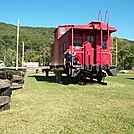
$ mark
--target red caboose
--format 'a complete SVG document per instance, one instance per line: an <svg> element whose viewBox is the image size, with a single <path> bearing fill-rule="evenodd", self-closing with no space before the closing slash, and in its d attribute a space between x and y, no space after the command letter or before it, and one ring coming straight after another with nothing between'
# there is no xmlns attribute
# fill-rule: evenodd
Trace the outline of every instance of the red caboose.
<svg viewBox="0 0 134 134"><path fill-rule="evenodd" d="M65 67L64 56L65 58L64 52L68 49L73 54L72 59L71 65L70 66L65 68L66 72L72 76L76 76L82 72L82 76L85 76L91 78L97 78L97 80L101 81L102 77L106 75L102 71L105 70L111 75L115 75L117 73L113 72L110 72L111 62L112 58L111 51L111 33L117 31L116 28L109 26L109 22L102 22L98 20L97 22L92 22L88 24L82 25L70 25L58 26L54 32L55 38L54 42L51 46L51 67ZM74 75L75 72L80 72L75 74Z"/></svg>

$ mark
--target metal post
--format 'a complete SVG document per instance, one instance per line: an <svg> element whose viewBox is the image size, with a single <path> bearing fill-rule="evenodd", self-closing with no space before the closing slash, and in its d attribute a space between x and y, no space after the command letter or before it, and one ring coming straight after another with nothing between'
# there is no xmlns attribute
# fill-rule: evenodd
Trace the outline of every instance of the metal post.
<svg viewBox="0 0 134 134"><path fill-rule="evenodd" d="M117 66L117 61L118 63L117 59L118 61L117 53L118 55L117 47L117 43L118 33L117 31L116 38L116 68Z"/></svg>
<svg viewBox="0 0 134 134"><path fill-rule="evenodd" d="M108 21L107 19L108 23L107 21L108 25L110 20L109 19L109 14L107 10L105 13L105 24L106 22L106 17L108 14Z"/></svg>
<svg viewBox="0 0 134 134"><path fill-rule="evenodd" d="M86 70L86 45L84 43L84 70Z"/></svg>
<svg viewBox="0 0 134 134"><path fill-rule="evenodd" d="M73 46L74 40L74 36L73 33L74 35L73 31L74 33L73 28L72 26L72 67L73 65Z"/></svg>
<svg viewBox="0 0 134 134"><path fill-rule="evenodd" d="M103 34L102 25L100 25L101 30L101 34L100 39L101 37L100 41L101 39L101 47L100 54L101 55L100 58L101 56L100 60L101 64L102 62L101 58L102 60L102 50L103 38Z"/></svg>
<svg viewBox="0 0 134 134"><path fill-rule="evenodd" d="M105 23L107 23L107 31L108 33L107 33L107 45L108 45L108 48L112 47L110 46L110 35L109 35L109 14L108 11L105 12ZM106 16L108 16L108 19L107 22L106 22ZM111 56L111 55L110 55ZM112 61L112 60L111 61ZM111 62L112 63L112 62Z"/></svg>
<svg viewBox="0 0 134 134"><path fill-rule="evenodd" d="M98 21L102 22L102 16L101 9L98 14Z"/></svg>
<svg viewBox="0 0 134 134"><path fill-rule="evenodd" d="M19 20L18 18L18 22L17 33L17 48L16 52L17 50L16 55L16 70L18 70L18 51L19 39L19 29L20 27Z"/></svg>
<svg viewBox="0 0 134 134"><path fill-rule="evenodd" d="M22 67L24 67L24 64L23 66L24 62L24 42L22 42Z"/></svg>
<svg viewBox="0 0 134 134"><path fill-rule="evenodd" d="M101 48L100 53L100 61L101 63L102 51L102 43L103 39L102 41L103 37L102 24L102 14L101 9L98 14L98 21L101 22L100 25L100 46L101 44L100 50ZM95 64L96 64L96 63L95 62Z"/></svg>

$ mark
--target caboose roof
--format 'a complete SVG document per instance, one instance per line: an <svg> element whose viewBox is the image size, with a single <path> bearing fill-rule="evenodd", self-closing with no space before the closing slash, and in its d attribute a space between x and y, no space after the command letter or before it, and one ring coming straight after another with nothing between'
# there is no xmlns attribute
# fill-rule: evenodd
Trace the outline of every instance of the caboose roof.
<svg viewBox="0 0 134 134"><path fill-rule="evenodd" d="M59 28L60 27L64 27L68 28L68 30L73 28L74 29L91 29L102 30L100 29L105 30L109 29L109 31L114 32L118 30L114 27L108 25L108 23L98 22L92 22L88 24L71 25L61 25L57 27ZM56 28L55 32L57 30Z"/></svg>
<svg viewBox="0 0 134 134"><path fill-rule="evenodd" d="M88 24L73 25L61 25L57 27L59 28L56 28L54 32L55 32L60 28L65 28L66 30L66 32L65 33L70 30L72 29L76 29L83 30L81 29L85 30L87 29L88 30L109 30L111 32L115 32L118 30L116 28L108 25L108 23L105 23L96 21L94 22L94 21ZM57 37L59 38L63 35L65 34L61 34Z"/></svg>

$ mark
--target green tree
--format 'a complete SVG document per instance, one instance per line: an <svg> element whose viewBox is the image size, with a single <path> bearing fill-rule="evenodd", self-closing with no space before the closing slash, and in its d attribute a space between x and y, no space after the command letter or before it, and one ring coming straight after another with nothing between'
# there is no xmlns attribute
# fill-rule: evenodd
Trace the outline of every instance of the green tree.
<svg viewBox="0 0 134 134"><path fill-rule="evenodd" d="M13 49L9 49L5 51L3 51L4 62L7 67L14 67L16 62L16 51L12 50Z"/></svg>
<svg viewBox="0 0 134 134"><path fill-rule="evenodd" d="M118 54L118 67L119 71L121 69L126 69L130 70L128 69L133 69L134 67L134 52L133 54L134 50L134 42L126 40L127 39L119 39L118 37L117 41L118 51L117 56ZM113 38L113 49L114 47L113 52L113 61L115 64L115 52L116 54L115 49L115 44L116 38Z"/></svg>

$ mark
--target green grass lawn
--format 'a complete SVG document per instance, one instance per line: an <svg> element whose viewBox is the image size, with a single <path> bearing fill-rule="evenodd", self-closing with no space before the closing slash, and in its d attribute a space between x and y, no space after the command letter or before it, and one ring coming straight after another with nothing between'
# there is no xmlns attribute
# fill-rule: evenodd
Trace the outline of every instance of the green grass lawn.
<svg viewBox="0 0 134 134"><path fill-rule="evenodd" d="M54 83L55 79L54 77L45 78L45 74L27 74L25 77L25 84L24 89L14 90L12 96L11 101L11 107L9 111L0 112L0 134L60 134L58 133L65 134L134 134L134 74L120 74L116 77L106 77L106 81L108 85L93 84L89 84L82 86L75 84L67 84L68 79L65 79L65 83L61 84Z"/></svg>

